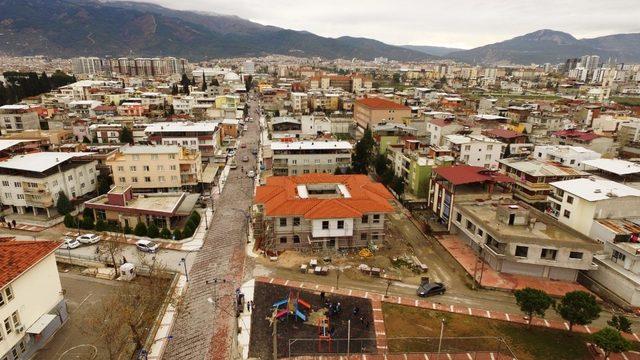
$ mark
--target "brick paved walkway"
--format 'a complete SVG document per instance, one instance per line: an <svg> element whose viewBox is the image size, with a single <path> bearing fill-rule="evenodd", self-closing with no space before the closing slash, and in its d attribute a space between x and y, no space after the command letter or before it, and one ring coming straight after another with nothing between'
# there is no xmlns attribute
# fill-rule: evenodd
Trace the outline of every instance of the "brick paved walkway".
<svg viewBox="0 0 640 360"><path fill-rule="evenodd" d="M303 288L350 296L361 297L371 299L374 309L374 320L376 327L376 336L378 341L384 335L384 341L378 344L379 350L386 349L386 336L384 328L384 322L375 321L377 319L384 319L376 313L375 308L384 302L454 313L458 313L468 315L518 323L523 324L527 323L522 314L511 314L502 312L479 309L454 305L445 305L428 301L427 300L395 296L391 295L387 297L379 293L348 289L343 288L337 289L330 286L298 281L264 277L257 277L256 281L266 282L281 285L297 288ZM569 329L568 323L561 321L534 318L532 322L534 326L565 330ZM574 325L573 331L577 332L590 334L600 329L588 326ZM622 335L630 341L640 342L640 337L635 333L629 334L623 333ZM377 327L380 323L381 327Z"/></svg>
<svg viewBox="0 0 640 360"><path fill-rule="evenodd" d="M179 309L178 319L172 330L173 339L169 343L164 358L169 360L208 359L230 359L235 349L234 333L235 311L234 305L235 289L240 287L243 274L247 225L244 211L248 210L252 202L253 189L253 180L243 174L239 167L231 171L218 201L211 225L205 237L203 247L197 254L190 272L188 288ZM248 130L241 140L250 144L245 148L239 148L236 156L240 157L247 155L250 159L250 164L244 163L244 168L255 165L254 156L251 155L252 142L257 140L257 122L250 122ZM226 279L225 283L212 283L214 279Z"/></svg>

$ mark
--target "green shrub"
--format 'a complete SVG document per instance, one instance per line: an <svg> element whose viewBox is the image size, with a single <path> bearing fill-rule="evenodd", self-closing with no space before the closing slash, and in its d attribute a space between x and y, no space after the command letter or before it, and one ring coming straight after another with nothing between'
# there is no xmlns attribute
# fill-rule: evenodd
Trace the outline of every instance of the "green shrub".
<svg viewBox="0 0 640 360"><path fill-rule="evenodd" d="M182 234L179 229L175 229L173 233L173 236L175 240L179 240L182 239Z"/></svg>
<svg viewBox="0 0 640 360"><path fill-rule="evenodd" d="M134 230L134 234L138 236L146 236L147 234L147 229L146 225L142 222L138 222Z"/></svg>
<svg viewBox="0 0 640 360"><path fill-rule="evenodd" d="M83 211L83 217L86 218L90 218L91 220L95 220L94 218L94 214L92 209L86 208Z"/></svg>
<svg viewBox="0 0 640 360"><path fill-rule="evenodd" d="M160 237L164 239L171 239L172 234L170 230L169 230L165 227L164 226L160 232Z"/></svg>
<svg viewBox="0 0 640 360"><path fill-rule="evenodd" d="M75 218L71 215L67 213L64 217L64 225L68 228L75 228L77 227L77 223Z"/></svg>
<svg viewBox="0 0 640 360"><path fill-rule="evenodd" d="M195 219L195 222L198 224L200 222L201 218L200 214L196 211L193 211L190 215L189 217Z"/></svg>
<svg viewBox="0 0 640 360"><path fill-rule="evenodd" d="M89 230L94 229L94 223L92 218L88 217L84 217L81 222L80 225L81 228L85 230Z"/></svg>
<svg viewBox="0 0 640 360"><path fill-rule="evenodd" d="M101 220L98 220L95 225L96 232L97 231L105 231L107 227L107 223L106 225L105 222Z"/></svg>
<svg viewBox="0 0 640 360"><path fill-rule="evenodd" d="M157 238L159 235L159 230L156 224L152 222L149 226L147 230L147 236L153 238Z"/></svg>
<svg viewBox="0 0 640 360"><path fill-rule="evenodd" d="M131 234L133 231L129 225L127 225L129 224L125 225L124 229L124 233L127 234Z"/></svg>
<svg viewBox="0 0 640 360"><path fill-rule="evenodd" d="M195 230L193 228L190 222L186 222L188 223L184 226L182 233L183 238L187 238L192 236Z"/></svg>

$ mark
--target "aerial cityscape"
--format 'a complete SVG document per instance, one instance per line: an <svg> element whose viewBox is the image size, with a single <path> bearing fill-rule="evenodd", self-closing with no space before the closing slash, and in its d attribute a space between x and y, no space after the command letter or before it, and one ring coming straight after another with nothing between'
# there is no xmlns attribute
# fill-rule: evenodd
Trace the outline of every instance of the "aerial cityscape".
<svg viewBox="0 0 640 360"><path fill-rule="evenodd" d="M0 0L0 360L209 360L213 359L370 360L491 360L582 359L640 360L640 6L632 0L565 2L547 0L424 2L418 0L326 2L183 0Z"/></svg>

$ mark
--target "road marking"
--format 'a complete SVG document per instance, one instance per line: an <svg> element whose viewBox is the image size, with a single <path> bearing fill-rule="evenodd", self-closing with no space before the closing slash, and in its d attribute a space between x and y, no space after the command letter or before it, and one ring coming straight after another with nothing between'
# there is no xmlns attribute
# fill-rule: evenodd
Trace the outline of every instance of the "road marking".
<svg viewBox="0 0 640 360"><path fill-rule="evenodd" d="M386 334L384 331L382 332L376 332L376 335L379 336L385 336Z"/></svg>
<svg viewBox="0 0 640 360"><path fill-rule="evenodd" d="M620 354L625 360L629 360L627 356L626 356L624 352L620 353Z"/></svg>
<svg viewBox="0 0 640 360"><path fill-rule="evenodd" d="M382 319L375 319L374 322L379 323L381 323L385 321Z"/></svg>
<svg viewBox="0 0 640 360"><path fill-rule="evenodd" d="M404 359L407 360L407 354L405 353L406 354L402 354L404 355Z"/></svg>
<svg viewBox="0 0 640 360"><path fill-rule="evenodd" d="M273 283L274 279L275 278L270 278L269 282L270 284Z"/></svg>
<svg viewBox="0 0 640 360"><path fill-rule="evenodd" d="M400 304L401 304L401 297L398 297L398 299L397 303Z"/></svg>
<svg viewBox="0 0 640 360"><path fill-rule="evenodd" d="M302 288L304 287L304 283L300 283L299 287Z"/></svg>
<svg viewBox="0 0 640 360"><path fill-rule="evenodd" d="M544 318L544 322L547 327L551 327L550 326L549 322L545 319Z"/></svg>
<svg viewBox="0 0 640 360"><path fill-rule="evenodd" d="M350 288L349 292L349 296L353 295L352 294L352 290Z"/></svg>
<svg viewBox="0 0 640 360"><path fill-rule="evenodd" d="M315 286L316 291L318 289L319 287L319 286L317 283Z"/></svg>
<svg viewBox="0 0 640 360"><path fill-rule="evenodd" d="M467 356L469 360L473 360L473 358L470 353L467 353Z"/></svg>
<svg viewBox="0 0 640 360"><path fill-rule="evenodd" d="M419 300L415 300L414 305L416 307L418 307L419 303Z"/></svg>
<svg viewBox="0 0 640 360"><path fill-rule="evenodd" d="M92 296L92 293L89 294L79 303L78 308L81 308L82 304L90 297Z"/></svg>
<svg viewBox="0 0 640 360"><path fill-rule="evenodd" d="M589 334L591 334L591 331L588 326L585 325L584 327Z"/></svg>
<svg viewBox="0 0 640 360"><path fill-rule="evenodd" d="M436 307L436 304L434 303L432 303L432 307L435 311Z"/></svg>
<svg viewBox="0 0 640 360"><path fill-rule="evenodd" d="M289 282L289 280L286 280L284 284L284 286L287 286Z"/></svg>
<svg viewBox="0 0 640 360"><path fill-rule="evenodd" d="M507 313L505 313L505 318L506 316L507 321L512 321L510 319L510 315Z"/></svg>
<svg viewBox="0 0 640 360"><path fill-rule="evenodd" d="M450 354L448 353L446 354L448 359L451 360L452 360L452 358Z"/></svg>
<svg viewBox="0 0 640 360"><path fill-rule="evenodd" d="M331 288L330 292L333 293L335 289L336 288L332 287Z"/></svg>
<svg viewBox="0 0 640 360"><path fill-rule="evenodd" d="M449 309L450 307L450 312L454 312L454 305L450 305L450 306Z"/></svg>
<svg viewBox="0 0 640 360"><path fill-rule="evenodd" d="M495 360L495 357L493 352L490 353L491 360Z"/></svg>
<svg viewBox="0 0 640 360"><path fill-rule="evenodd" d="M472 315L472 310L469 306L468 309L469 315Z"/></svg>
<svg viewBox="0 0 640 360"><path fill-rule="evenodd" d="M364 298L368 298L368 292L365 292L365 294Z"/></svg>
<svg viewBox="0 0 640 360"><path fill-rule="evenodd" d="M487 317L490 318L491 318L491 314L489 310L487 310L486 313Z"/></svg>
<svg viewBox="0 0 640 360"><path fill-rule="evenodd" d="M429 360L429 358L427 354L425 352L424 356L425 360Z"/></svg>
<svg viewBox="0 0 640 360"><path fill-rule="evenodd" d="M640 339L636 333L635 332L631 334L635 337L635 339L638 341L640 341Z"/></svg>
<svg viewBox="0 0 640 360"><path fill-rule="evenodd" d="M567 330L571 329L570 328L568 323L566 322L564 322L564 324Z"/></svg>

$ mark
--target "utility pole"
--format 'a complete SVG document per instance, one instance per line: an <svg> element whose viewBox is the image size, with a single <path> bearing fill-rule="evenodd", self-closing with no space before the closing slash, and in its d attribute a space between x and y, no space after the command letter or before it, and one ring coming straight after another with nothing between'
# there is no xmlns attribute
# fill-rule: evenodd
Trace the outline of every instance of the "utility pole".
<svg viewBox="0 0 640 360"><path fill-rule="evenodd" d="M273 344L272 342L273 350L273 359L276 360L277 358L278 353L277 344L277 324L278 320L276 317L276 312L275 308L273 313L272 320L273 318L272 332L272 338Z"/></svg>
<svg viewBox="0 0 640 360"><path fill-rule="evenodd" d="M351 333L350 335L351 329L351 321L349 318L348 322L348 326L347 343L347 359L350 355L350 345Z"/></svg>
<svg viewBox="0 0 640 360"><path fill-rule="evenodd" d="M441 327L439 341L438 349L437 354L436 360L439 360L441 351L441 348L443 336L445 319L441 319Z"/></svg>
<svg viewBox="0 0 640 360"><path fill-rule="evenodd" d="M387 285L384 297L387 298L388 296L388 292L390 287L392 283L392 281L391 280L387 280Z"/></svg>

